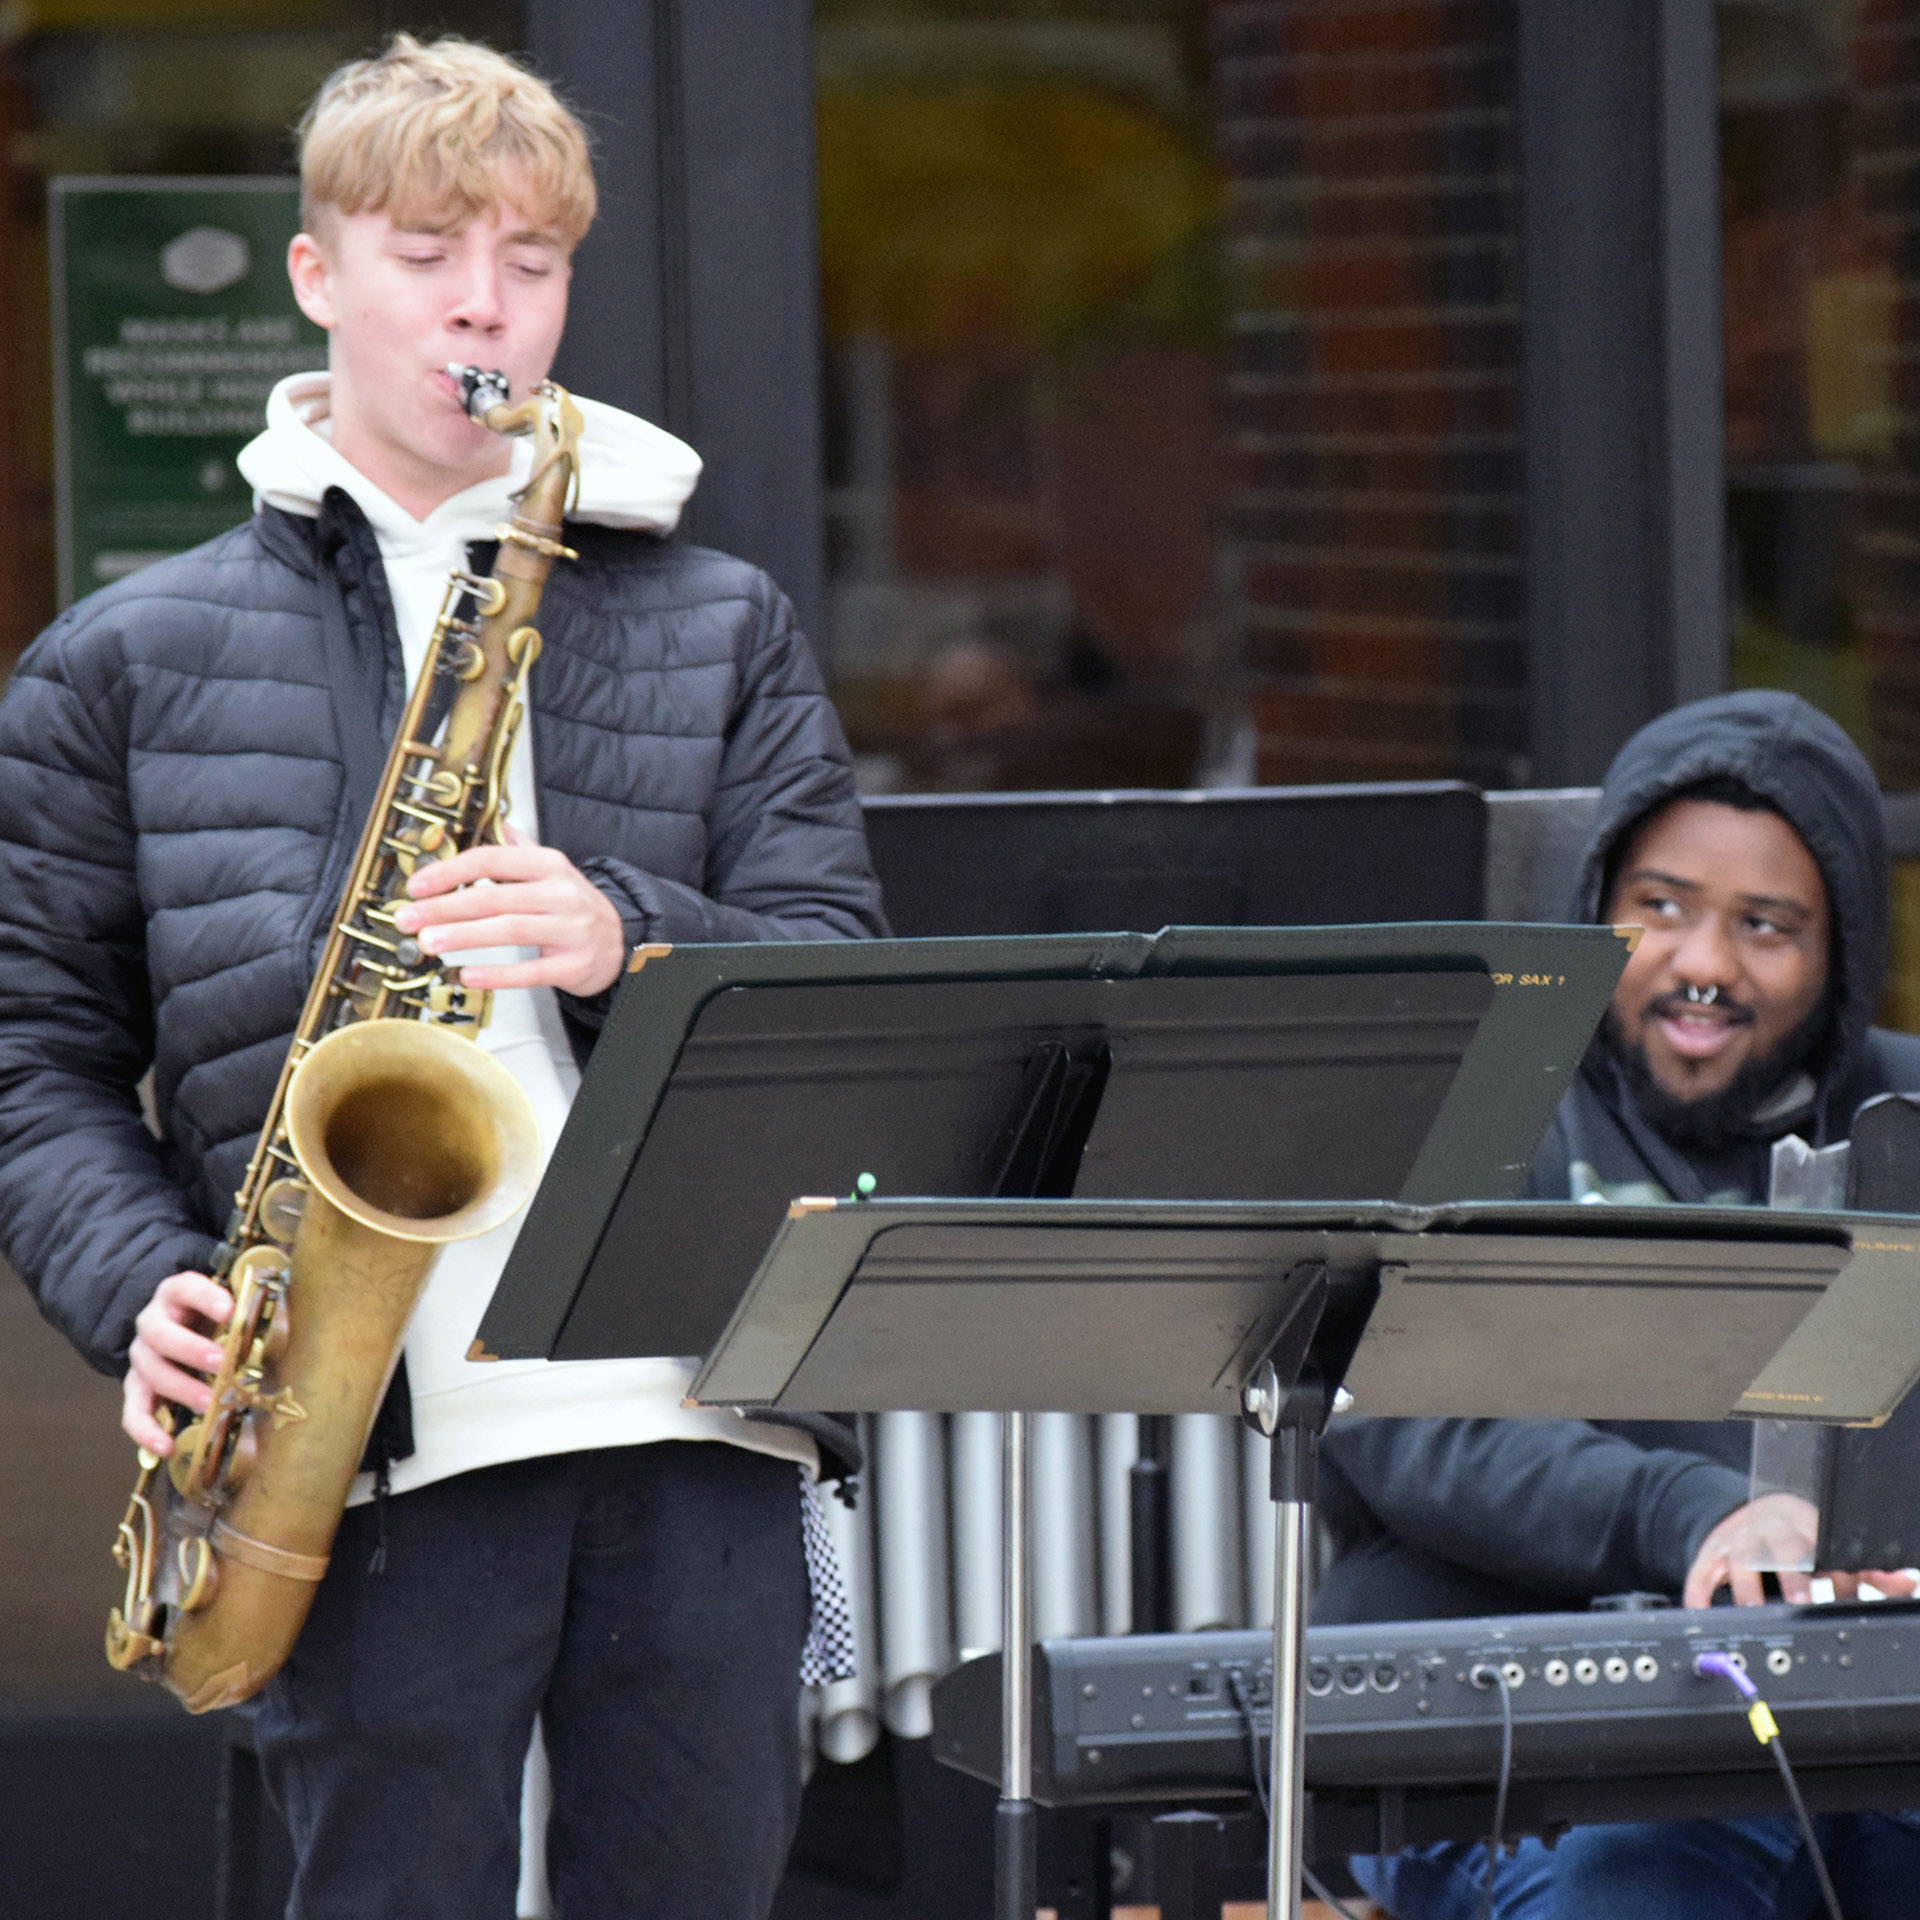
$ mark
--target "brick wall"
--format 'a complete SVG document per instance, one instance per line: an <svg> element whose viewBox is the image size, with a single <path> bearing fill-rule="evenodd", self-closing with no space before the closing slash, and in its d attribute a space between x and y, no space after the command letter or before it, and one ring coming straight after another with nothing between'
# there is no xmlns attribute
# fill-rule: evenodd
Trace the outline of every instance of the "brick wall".
<svg viewBox="0 0 1920 1920"><path fill-rule="evenodd" d="M1218 0L1210 11L1218 150L1230 178L1234 366L1229 382L1227 516L1237 590L1234 611L1259 740L1259 777L1271 781L1461 776L1496 785L1525 778L1526 704L1521 538L1514 0Z"/></svg>

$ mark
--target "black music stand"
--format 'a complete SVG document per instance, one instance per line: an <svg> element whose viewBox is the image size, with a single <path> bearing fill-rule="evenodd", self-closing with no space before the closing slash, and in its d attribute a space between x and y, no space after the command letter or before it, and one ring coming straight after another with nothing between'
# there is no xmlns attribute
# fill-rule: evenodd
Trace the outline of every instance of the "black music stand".
<svg viewBox="0 0 1920 1920"><path fill-rule="evenodd" d="M471 1358L704 1354L724 1332L730 1361L764 1335L740 1297L794 1194L844 1192L873 1180L884 1194L1103 1198L1159 1207L1191 1200L1428 1200L1511 1193L1575 1069L1623 967L1628 946L1609 929L1416 924L1332 929L1171 929L1158 934L707 947L644 951L605 1029L548 1174L473 1344ZM1274 1276L1264 1256L1229 1287L1253 1302L1238 1339L1273 1364L1260 1379L1287 1496L1282 1592L1295 1593L1302 1568L1314 1440L1371 1307L1371 1282L1338 1290L1323 1271ZM1026 1414L1090 1393L1045 1364L1023 1389L984 1375L971 1401L950 1373L934 1406L1013 1407L1007 1426L1007 1647L1026 1649ZM1014 1739L999 1857L1002 1908L1031 1920L1034 1813ZM809 1411L873 1407L887 1368L877 1365L804 1387ZM1167 1392L1101 1342L1119 1406L1153 1412ZM1210 1404L1235 1404L1244 1354L1209 1357ZM1294 1824L1279 1820L1283 1858L1297 1858L1298 1757L1289 1748ZM1189 1293L1163 1334L1177 1348L1192 1346ZM981 1257L1018 1265L1025 1228ZM1011 1715L1017 1731L1028 1698L1017 1653ZM1176 1404L1200 1389L1183 1377Z"/></svg>
<svg viewBox="0 0 1920 1920"><path fill-rule="evenodd" d="M1892 1245L1884 1222L1742 1210L1596 1209L1561 1203L1447 1207L1045 1202L797 1200L745 1298L693 1384L696 1401L736 1407L997 1410L1006 1414L1002 1773L996 1848L999 1920L1032 1912L1034 1886L1026 1472L1027 1418L1035 1410L1241 1413L1271 1440L1276 1536L1269 1909L1297 1916L1304 1813L1304 1587L1318 1439L1345 1379L1371 1413L1713 1420L1751 1410L1755 1395L1882 1418L1920 1367L1920 1328L1895 1340L1875 1383L1861 1383L1846 1362L1862 1318L1883 1311L1920 1245Z"/></svg>
<svg viewBox="0 0 1920 1920"><path fill-rule="evenodd" d="M1394 1199L1423 1203L1514 1192L1626 962L1627 943L1607 928L1413 923L1331 928L1174 928L1158 933L643 948L605 1026L544 1181L476 1337L474 1359L703 1355L722 1331L794 1195L851 1192L863 1173L886 1195L1205 1199Z"/></svg>

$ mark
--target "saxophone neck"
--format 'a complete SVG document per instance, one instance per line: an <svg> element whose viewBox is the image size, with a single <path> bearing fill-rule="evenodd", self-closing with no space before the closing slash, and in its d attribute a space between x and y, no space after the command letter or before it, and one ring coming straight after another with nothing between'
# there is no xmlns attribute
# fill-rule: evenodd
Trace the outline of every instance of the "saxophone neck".
<svg viewBox="0 0 1920 1920"><path fill-rule="evenodd" d="M505 374L455 363L446 369L459 385L469 416L493 431L507 437L532 436L535 456L529 481L514 495L513 526L531 543L555 543L578 488L580 438L585 422L570 393L552 381L544 381L523 400L512 403Z"/></svg>
<svg viewBox="0 0 1920 1920"><path fill-rule="evenodd" d="M579 482L579 443L584 427L583 418L570 393L550 381L542 384L522 407L535 409L535 420L529 429L535 440L534 468L525 486L515 496L514 522L527 532L557 539L566 511L574 504Z"/></svg>

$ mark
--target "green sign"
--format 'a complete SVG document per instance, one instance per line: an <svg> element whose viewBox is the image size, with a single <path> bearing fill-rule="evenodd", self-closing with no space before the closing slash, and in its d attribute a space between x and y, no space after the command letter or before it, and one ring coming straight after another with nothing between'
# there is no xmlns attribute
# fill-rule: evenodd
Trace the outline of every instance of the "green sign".
<svg viewBox="0 0 1920 1920"><path fill-rule="evenodd" d="M253 502L234 458L262 426L269 390L287 373L326 366L325 334L298 313L284 267L287 245L298 228L298 186L294 179L75 178L52 181L50 222L56 365L58 566L62 605L155 560L197 544L245 520Z"/></svg>

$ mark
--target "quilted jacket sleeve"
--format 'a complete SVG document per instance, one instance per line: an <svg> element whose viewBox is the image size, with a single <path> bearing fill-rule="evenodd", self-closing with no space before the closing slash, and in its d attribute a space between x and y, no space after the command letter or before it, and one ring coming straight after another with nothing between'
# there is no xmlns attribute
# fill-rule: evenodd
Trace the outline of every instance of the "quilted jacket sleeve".
<svg viewBox="0 0 1920 1920"><path fill-rule="evenodd" d="M796 625L791 604L761 575L752 631L743 647L738 688L727 730L718 783L707 815L708 869L700 890L602 855L582 864L620 910L629 946L650 942L724 942L845 939L886 935L879 890L869 861L848 748L809 648Z"/></svg>
<svg viewBox="0 0 1920 1920"><path fill-rule="evenodd" d="M152 1053L143 914L137 887L126 778L125 683L116 645L98 613L90 622L58 622L25 657L0 700L0 1249L35 1293L44 1312L102 1372L123 1370L134 1316L169 1272L204 1266L213 1242L196 1225L162 1148L142 1120L136 1089Z"/></svg>

